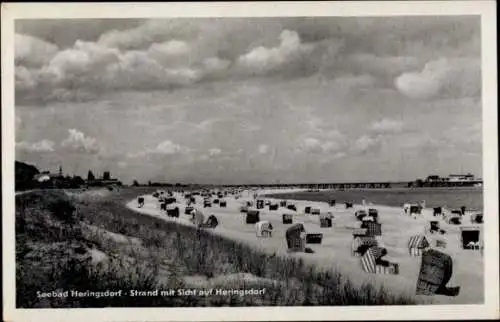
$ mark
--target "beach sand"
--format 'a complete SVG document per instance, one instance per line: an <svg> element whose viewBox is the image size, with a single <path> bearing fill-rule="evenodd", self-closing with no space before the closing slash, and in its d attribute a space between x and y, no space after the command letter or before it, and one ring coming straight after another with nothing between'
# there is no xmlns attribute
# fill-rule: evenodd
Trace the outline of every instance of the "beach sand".
<svg viewBox="0 0 500 322"><path fill-rule="evenodd" d="M436 304L481 304L484 300L484 266L482 252L461 249L460 242L459 226L448 225L443 219L436 219L432 214L432 209L424 209L421 216L416 219L404 214L402 208L374 205L369 205L370 208L376 208L379 213L379 221L382 225L382 241L388 252L387 258L399 264L399 275L387 275L369 274L362 270L359 257L351 257L352 228L359 224L354 215L355 211L366 207L357 204L351 209L346 209L343 203L331 208L327 203L298 200L289 200L298 207L294 216L294 222L303 222L307 233L323 233L322 244L306 244L316 253L288 253L286 245L285 232L289 225L282 224L282 214L291 212L281 207L276 211L269 211L267 206L260 210L260 220L267 220L272 223L274 230L272 238L257 238L255 231L255 224L245 224L245 213L240 213L239 208L244 200L253 200L253 191L242 192L242 197L236 200L231 194L226 197L227 207L222 209L217 203L208 208L203 208L203 198L196 195L196 202L194 206L205 214L205 218L212 214L218 218L220 224L214 229L209 229L212 233L246 243L267 253L303 258L305 262L324 268L331 268L339 271L355 285L367 282L376 286L383 285L385 289L392 291L396 294L405 294L415 296L421 303ZM438 295L430 296L418 296L414 295L419 272L421 257L409 255L407 245L410 236L424 233L425 227L429 220L439 220L441 228L445 229L447 233L438 237L430 234L426 235L431 245L435 245L435 238L446 239L447 245L443 251L453 258L453 275L447 286L461 286L460 294L455 297ZM184 215L185 201L181 194L173 194L177 199L180 212L180 218L167 217L165 211L161 211L157 199L149 195L144 196L146 202L142 208L138 208L137 199L130 201L126 206L140 213L186 225L193 225L189 220L190 216ZM320 208L322 213L330 211L335 215L332 228L320 228L319 217L304 214L305 205ZM260 190L258 195L283 192L291 192L295 190ZM469 213L462 218L462 226L470 226ZM274 198L264 198L269 201Z"/></svg>

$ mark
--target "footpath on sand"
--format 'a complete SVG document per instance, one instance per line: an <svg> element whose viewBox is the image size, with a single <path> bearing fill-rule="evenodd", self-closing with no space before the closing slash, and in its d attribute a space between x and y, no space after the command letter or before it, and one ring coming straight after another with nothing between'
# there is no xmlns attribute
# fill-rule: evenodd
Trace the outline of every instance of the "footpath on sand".
<svg viewBox="0 0 500 322"><path fill-rule="evenodd" d="M370 274L363 271L359 257L351 256L352 227L358 223L354 215L355 210L364 209L363 205L354 205L353 209L345 209L343 203L331 208L327 203L298 200L291 201L297 206L293 221L303 223L308 233L323 233L322 244L307 244L315 253L288 253L284 232L289 226L282 223L282 215L286 211L281 207L276 211L269 211L267 207L260 210L260 220L268 220L273 226L274 230L272 238L257 238L254 224L245 224L245 214L240 213L239 208L244 200L253 200L253 195L246 191L241 198L237 199L230 195L224 198L227 202L227 208L221 208L217 203L208 208L203 208L203 197L196 196L195 208L203 212L206 218L213 213L220 223L216 228L207 230L215 234L238 241L257 248L266 253L301 258L307 263L322 268L337 270L354 285L369 283L375 286L382 286L393 293L413 296L420 302L438 304L481 304L484 300L484 274L483 257L479 251L463 250L460 246L459 227L446 224L442 219L440 224L448 233L439 237L445 239L447 244L445 251L453 258L453 275L448 285L461 287L460 295L453 297L440 295L428 296L415 296L415 292L420 266L421 256L409 256L407 245L410 236L424 233L425 227L429 220L436 220L432 215L432 209L424 209L422 217L415 219L403 214L400 208L375 205L369 205L379 210L379 221L382 225L382 233L383 247L387 248L389 260L399 264L399 275L388 275ZM143 196L145 200L144 207L138 208L137 198L127 203L127 207L139 213L189 226L194 226L184 212L186 204L182 195L175 193L180 214L179 218L169 217L160 208L157 199L150 195ZM320 228L318 216L304 215L304 206L320 208L322 212L330 211L335 215L332 228ZM259 191L260 195L281 191ZM432 236L427 236L431 244L435 243ZM467 223L468 217L462 220ZM264 198L269 201L274 198Z"/></svg>

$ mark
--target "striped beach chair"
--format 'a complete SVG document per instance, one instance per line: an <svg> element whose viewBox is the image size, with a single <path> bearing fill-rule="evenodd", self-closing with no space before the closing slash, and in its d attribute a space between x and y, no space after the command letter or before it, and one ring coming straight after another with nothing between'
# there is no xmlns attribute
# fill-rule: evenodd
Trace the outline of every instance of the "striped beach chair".
<svg viewBox="0 0 500 322"><path fill-rule="evenodd" d="M395 275L399 274L399 264L391 262L387 260L382 259L387 253L386 249L382 247L375 246L368 249L366 253L362 256L361 260L362 266L364 271L370 273L386 275Z"/></svg>
<svg viewBox="0 0 500 322"><path fill-rule="evenodd" d="M415 235L417 236L412 236L409 238L408 245L409 255L412 256L421 256L423 251L428 247L430 246L430 245L426 237L421 235Z"/></svg>
<svg viewBox="0 0 500 322"><path fill-rule="evenodd" d="M387 259L387 257L383 257L385 258L380 258L376 260L376 274L391 275L398 275L399 273L399 264Z"/></svg>
<svg viewBox="0 0 500 322"><path fill-rule="evenodd" d="M376 260L387 254L387 250L384 248L376 246L374 246L369 248L361 258L361 263L364 271L370 273L376 273L377 271L376 265L377 266Z"/></svg>

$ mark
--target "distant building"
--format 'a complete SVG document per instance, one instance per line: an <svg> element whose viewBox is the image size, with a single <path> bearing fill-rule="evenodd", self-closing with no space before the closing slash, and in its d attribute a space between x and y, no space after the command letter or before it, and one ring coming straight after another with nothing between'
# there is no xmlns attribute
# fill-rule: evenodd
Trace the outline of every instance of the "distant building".
<svg viewBox="0 0 500 322"><path fill-rule="evenodd" d="M426 179L427 182L438 182L442 181L442 177L441 179L438 175L429 175Z"/></svg>
<svg viewBox="0 0 500 322"><path fill-rule="evenodd" d="M88 178L86 182L88 186L107 186L116 185L121 186L122 184L117 178L113 178L111 177L111 173L109 171L105 171L103 174L102 178L89 179Z"/></svg>
<svg viewBox="0 0 500 322"><path fill-rule="evenodd" d="M446 181L453 182L470 181L474 181L475 179L474 175L470 173L466 174L450 174L447 179L449 179Z"/></svg>

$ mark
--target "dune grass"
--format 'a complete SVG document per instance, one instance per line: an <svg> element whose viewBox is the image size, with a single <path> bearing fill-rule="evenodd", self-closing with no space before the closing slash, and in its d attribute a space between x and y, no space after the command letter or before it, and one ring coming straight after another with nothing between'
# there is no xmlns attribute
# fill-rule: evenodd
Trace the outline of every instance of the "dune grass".
<svg viewBox="0 0 500 322"><path fill-rule="evenodd" d="M125 203L136 196L148 192L148 188L126 188L104 194L67 194L61 191L48 191L36 192L16 197L16 263L17 307L143 307L240 306L384 305L395 304L416 304L413 298L402 296L368 285L357 288L337 272L323 270L307 265L301 260L262 253L244 244L194 228L139 214L127 208ZM210 287L226 289L265 289L264 295L255 296L179 296L131 297L39 298L35 291L69 290L90 291L121 290L161 290L191 288L185 281L185 276L202 276L208 280L237 273L248 273L262 279L219 282ZM140 246L124 246L107 242L101 232L88 233L87 227L97 227L102 231L133 237L140 241ZM90 249L96 249L108 255L108 262L95 264L88 254Z"/></svg>

